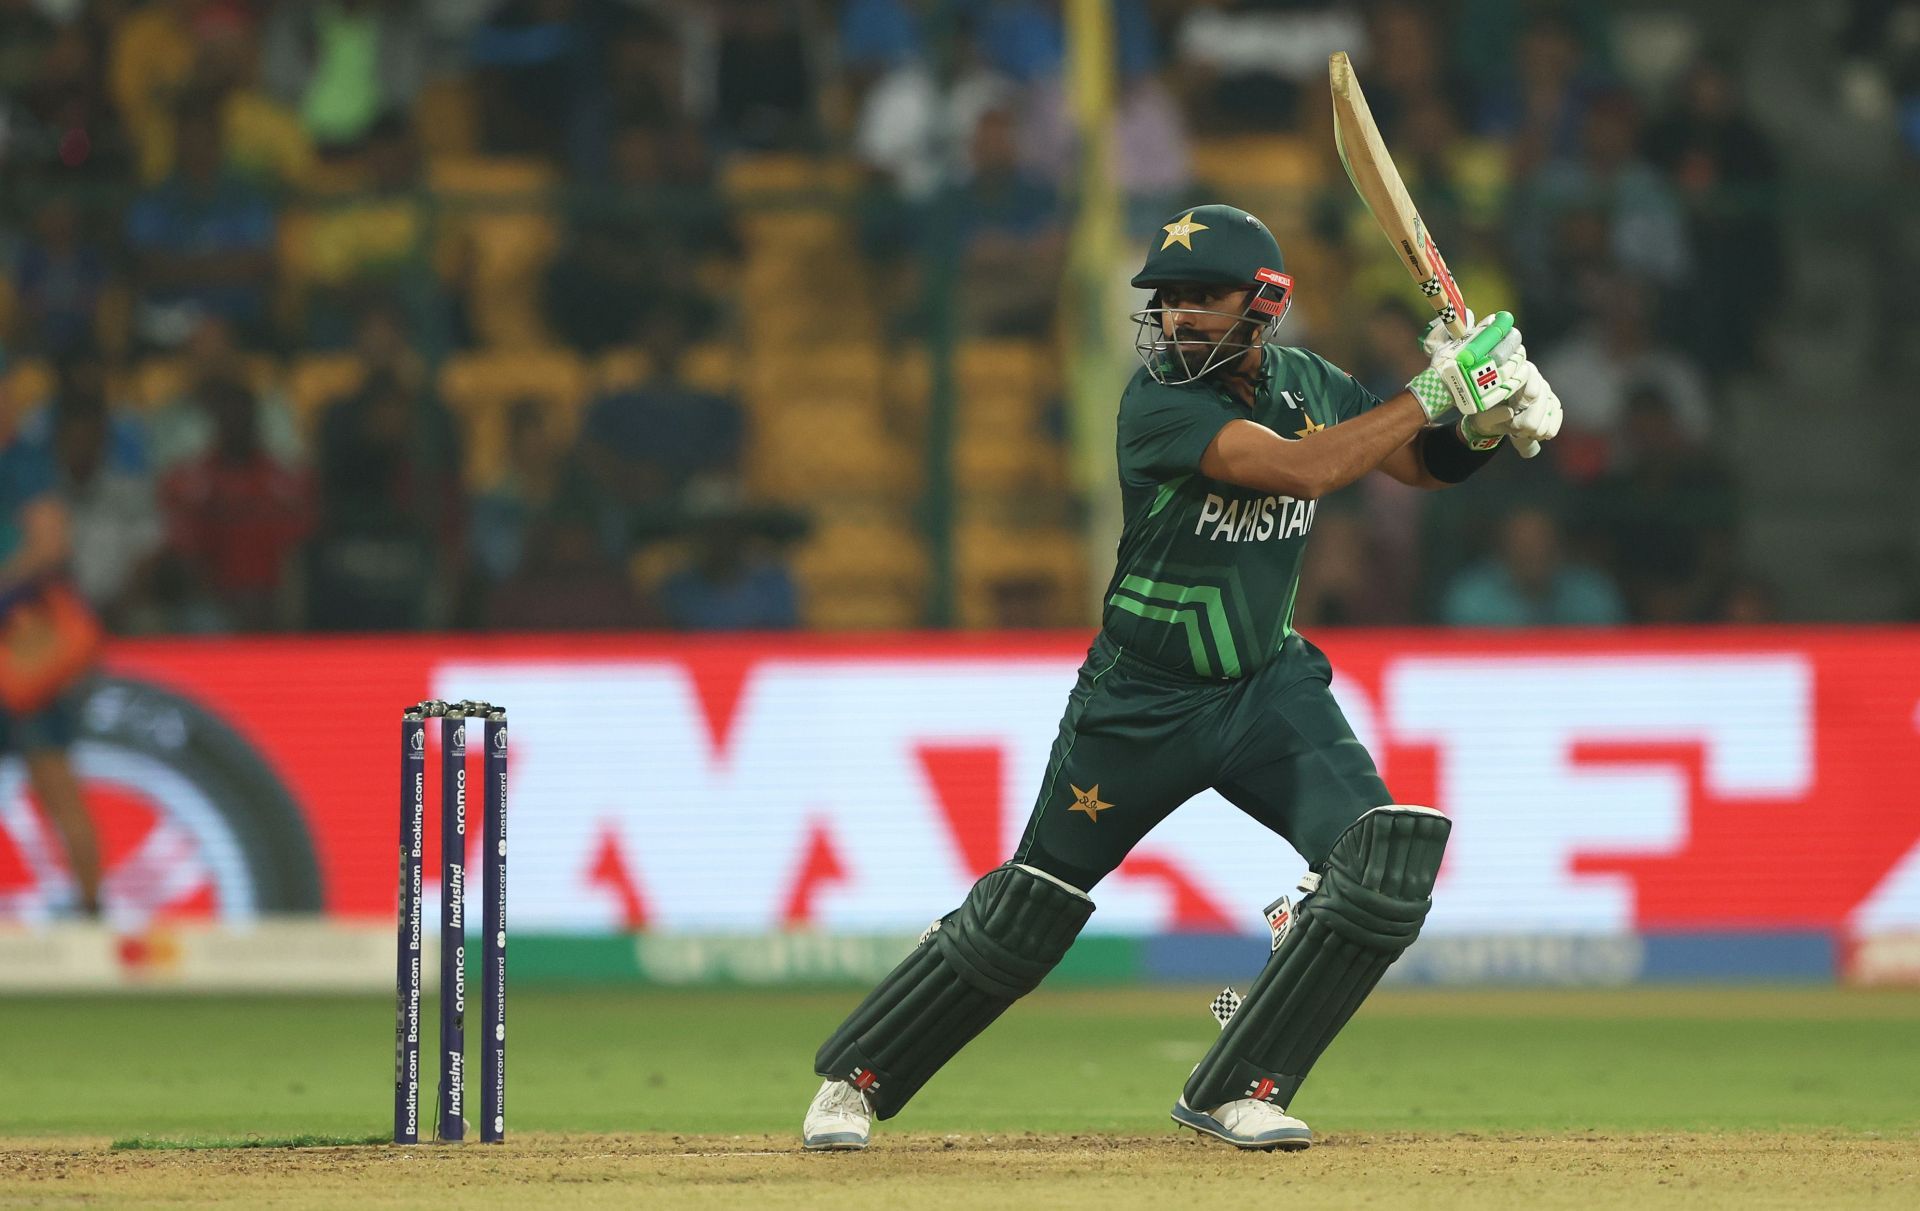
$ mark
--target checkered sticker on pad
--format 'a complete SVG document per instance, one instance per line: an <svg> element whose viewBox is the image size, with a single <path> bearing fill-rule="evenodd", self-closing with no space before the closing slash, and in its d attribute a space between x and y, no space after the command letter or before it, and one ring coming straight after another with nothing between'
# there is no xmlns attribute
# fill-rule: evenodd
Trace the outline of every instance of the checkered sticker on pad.
<svg viewBox="0 0 1920 1211"><path fill-rule="evenodd" d="M1215 996L1210 1003L1210 1010L1223 1030L1242 1003L1242 998L1233 988L1227 987Z"/></svg>

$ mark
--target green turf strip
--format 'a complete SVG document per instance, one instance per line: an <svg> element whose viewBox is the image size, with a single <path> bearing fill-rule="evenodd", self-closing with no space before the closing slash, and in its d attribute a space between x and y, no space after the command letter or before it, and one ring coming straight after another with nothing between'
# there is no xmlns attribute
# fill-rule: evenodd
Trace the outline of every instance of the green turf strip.
<svg viewBox="0 0 1920 1211"><path fill-rule="evenodd" d="M262 1136L165 1138L139 1136L117 1139L112 1142L111 1150L198 1150L302 1148L355 1146L385 1143L390 1137L383 1135L360 1136L301 1134L275 1137Z"/></svg>
<svg viewBox="0 0 1920 1211"><path fill-rule="evenodd" d="M1835 1130L1852 1132L1920 1130L1920 994L1912 991L1708 988L1381 993L1327 1052L1293 1108L1319 1131ZM161 996L0 997L0 1136L176 1139L279 1147L313 1132L313 1143L358 1142L391 1123L394 1007L390 997ZM814 1049L860 992L527 990L510 993L506 1134L548 1132L795 1133L818 1080L810 1071ZM1205 1008L1214 988L1036 992L967 1047L886 1130L925 1132L1161 1132L1187 1073L1218 1030ZM430 1100L438 1071L430 1003L422 1057L423 1099ZM469 1046L469 1098L478 1097L478 1048Z"/></svg>

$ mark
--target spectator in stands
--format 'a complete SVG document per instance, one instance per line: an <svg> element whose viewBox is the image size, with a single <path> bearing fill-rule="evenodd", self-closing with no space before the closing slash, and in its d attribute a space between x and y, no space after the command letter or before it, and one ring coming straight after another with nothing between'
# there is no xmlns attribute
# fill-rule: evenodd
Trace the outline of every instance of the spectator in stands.
<svg viewBox="0 0 1920 1211"><path fill-rule="evenodd" d="M516 574L489 593L486 625L494 630L625 630L659 624L659 615L637 591L622 561L609 556L596 541L593 518L567 509L556 509L537 521L528 535L527 556Z"/></svg>
<svg viewBox="0 0 1920 1211"><path fill-rule="evenodd" d="M110 285L107 257L82 231L80 213L71 198L63 197L44 202L35 213L32 236L23 241L13 266L12 283L15 296L14 344L58 360L69 357L94 344L98 311Z"/></svg>
<svg viewBox="0 0 1920 1211"><path fill-rule="evenodd" d="M1395 564L1376 547L1367 515L1351 507L1340 510L1318 510L1315 519L1316 539L1307 556L1308 564L1294 608L1294 623L1299 627L1374 625L1393 625L1408 622L1408 606L1414 569L1406 564Z"/></svg>
<svg viewBox="0 0 1920 1211"><path fill-rule="evenodd" d="M841 66L851 76L855 94L860 95L884 74L927 58L930 32L946 34L943 0L851 0L842 8L837 33L837 45Z"/></svg>
<svg viewBox="0 0 1920 1211"><path fill-rule="evenodd" d="M197 96L183 106L176 124L176 168L171 178L141 194L127 210L126 241L133 258L137 333L148 345L177 348L204 315L222 316L251 345L266 336L266 314L274 272L275 216L265 197L252 185L223 171L223 147L219 116L206 96Z"/></svg>
<svg viewBox="0 0 1920 1211"><path fill-rule="evenodd" d="M353 348L362 369L362 384L374 377L384 375L392 378L408 392L424 393L429 389L426 364L415 346L405 313L398 302L376 296L364 305L358 315Z"/></svg>
<svg viewBox="0 0 1920 1211"><path fill-rule="evenodd" d="M44 41L29 28L0 31L0 46L5 48L14 83L0 86L0 125L7 133L0 141L0 174L17 183L36 178L68 184L81 182L123 184L132 176L133 151L108 85L114 81L105 66L108 19L102 11L87 9L75 20L56 28L50 41ZM29 10L16 19L30 28L45 21L26 4L15 4L15 10Z"/></svg>
<svg viewBox="0 0 1920 1211"><path fill-rule="evenodd" d="M0 96L17 96L28 92L40 79L40 63L51 51L58 37L59 27L33 0L0 0Z"/></svg>
<svg viewBox="0 0 1920 1211"><path fill-rule="evenodd" d="M254 17L238 5L214 4L195 25L199 40L193 83L216 97L224 133L228 168L268 186L297 190L309 180L314 160L314 147L297 113L267 90L261 81L262 57Z"/></svg>
<svg viewBox="0 0 1920 1211"><path fill-rule="evenodd" d="M819 142L817 75L807 7L790 0L724 0L716 6L718 43L714 87L717 136L728 146L753 150L810 149Z"/></svg>
<svg viewBox="0 0 1920 1211"><path fill-rule="evenodd" d="M608 93L605 117L615 131L639 125L665 126L680 125L687 121L685 51L676 25L668 18L643 9L622 9L610 35L605 85Z"/></svg>
<svg viewBox="0 0 1920 1211"><path fill-rule="evenodd" d="M1397 164L1408 133L1407 120L1410 109L1436 103L1446 111L1446 124L1457 127L1468 108L1468 99L1444 70L1445 28L1432 6L1408 0L1392 0L1370 7L1367 34L1368 50L1365 62L1366 92L1371 111L1394 152ZM1425 214L1425 175L1422 171L1422 207Z"/></svg>
<svg viewBox="0 0 1920 1211"><path fill-rule="evenodd" d="M1353 486L1362 501L1359 520L1364 523L1365 559L1358 550L1353 557L1374 583L1365 602L1350 609L1352 616L1385 625L1416 621L1413 603L1418 592L1423 561L1420 542L1423 517L1434 495L1384 476L1365 476ZM1406 303L1404 291L1398 301L1378 304L1369 315L1358 360L1354 364L1354 376L1382 399L1388 398L1423 367L1418 342L1431 313L1418 314Z"/></svg>
<svg viewBox="0 0 1920 1211"><path fill-rule="evenodd" d="M183 348L185 364L180 391L153 408L147 419L147 440L155 473L163 475L175 465L205 456L216 443L217 421L208 399L211 392L225 385L251 383L254 377L247 354L236 343L232 325L217 315L202 318ZM251 395L258 414L254 422L262 445L273 458L289 465L300 465L307 458L303 439L285 394L275 386Z"/></svg>
<svg viewBox="0 0 1920 1211"><path fill-rule="evenodd" d="M1771 582L1758 574L1749 572L1738 576L1728 585L1720 600L1714 621L1738 625L1766 625L1780 621L1776 590Z"/></svg>
<svg viewBox="0 0 1920 1211"><path fill-rule="evenodd" d="M1442 616L1448 625L1491 627L1594 625L1612 625L1627 622L1627 612L1615 587L1601 570L1567 560L1559 525L1550 514L1538 508L1522 507L1506 514L1499 523L1497 555L1459 574L1445 594Z"/></svg>
<svg viewBox="0 0 1920 1211"><path fill-rule="evenodd" d="M962 37L957 19L945 37L937 41L928 57L913 57L890 66L865 92L854 135L855 151L878 189L914 207L928 203L939 189L965 177L967 141L986 109L1012 103L1015 84L989 67L970 38ZM886 256L908 242L895 231L877 233L891 238L871 250Z"/></svg>
<svg viewBox="0 0 1920 1211"><path fill-rule="evenodd" d="M525 561L530 530L548 513L559 493L563 476L575 469L568 467L568 453L555 436L549 408L539 399L525 398L509 404L506 415L506 469L499 480L475 496L471 510L469 543L477 574L490 583L505 582L517 574Z"/></svg>
<svg viewBox="0 0 1920 1211"><path fill-rule="evenodd" d="M264 74L284 102L299 111L309 136L323 152L352 151L383 115L409 110L422 85L425 67L425 29L421 6L396 0L319 0L315 3L275 4L270 11L264 37Z"/></svg>
<svg viewBox="0 0 1920 1211"><path fill-rule="evenodd" d="M56 470L48 446L11 430L12 418L0 414L0 642L33 644L43 654L66 647L58 626L47 626L47 592L59 592L73 550L69 519L57 491ZM77 729L70 683L39 708L15 714L0 710L0 755L21 757L35 797L60 839L76 892L73 908L86 917L97 917L101 910L101 867L99 842L68 753Z"/></svg>
<svg viewBox="0 0 1920 1211"><path fill-rule="evenodd" d="M421 194L422 164L410 121L399 111L379 118L365 130L362 160L366 170L365 186L343 203L325 205L312 217L305 249L309 264L304 318L309 339L320 348L342 345L369 297L389 297L431 271L431 250L425 246L429 230L428 200Z"/></svg>
<svg viewBox="0 0 1920 1211"><path fill-rule="evenodd" d="M736 503L722 503L697 512L692 536L693 556L663 581L658 592L668 625L679 630L790 630L799 624L798 593L789 569Z"/></svg>
<svg viewBox="0 0 1920 1211"><path fill-rule="evenodd" d="M114 460L112 427L102 384L98 379L71 375L53 410L52 443L58 495L68 513L72 550L70 569L74 585L111 629L117 626L136 603L163 537L151 474Z"/></svg>
<svg viewBox="0 0 1920 1211"><path fill-rule="evenodd" d="M1666 623L1708 621L1727 592L1732 576L1738 503L1729 469L1678 424L1672 405L1657 387L1643 384L1630 389L1618 445L1620 453L1611 471L1590 488L1579 514L1607 566L1623 590L1636 621Z"/></svg>
<svg viewBox="0 0 1920 1211"><path fill-rule="evenodd" d="M1585 325L1594 308L1594 300L1601 299L1619 278L1611 259L1608 217L1602 209L1577 203L1546 219L1553 232L1543 259L1525 261L1515 266L1520 278L1519 312L1527 317L1526 335L1532 349L1548 350Z"/></svg>
<svg viewBox="0 0 1920 1211"><path fill-rule="evenodd" d="M598 57L608 32L578 0L505 0L469 40L466 56L480 100L485 150L493 154L547 157L565 163L570 134L592 94L600 89Z"/></svg>
<svg viewBox="0 0 1920 1211"><path fill-rule="evenodd" d="M430 392L407 346L407 336L395 312L373 309L363 321L359 346L369 362L366 380L356 392L326 408L316 454L320 497L319 525L308 550L308 623L318 630L416 629L435 623L443 614L448 585L457 583L464 564L464 508L459 489L459 444L453 418Z"/></svg>
<svg viewBox="0 0 1920 1211"><path fill-rule="evenodd" d="M56 378L44 398L7 401L0 399L0 410L9 409L18 420L18 437L52 451L62 398L97 398L106 402L104 459L108 470L114 474L146 475L152 466L148 434L141 418L114 396L106 363L90 352L84 352L58 364Z"/></svg>
<svg viewBox="0 0 1920 1211"><path fill-rule="evenodd" d="M1532 16L1511 54L1498 57L1499 70L1488 71L1483 63L1473 77L1482 83L1477 131L1509 142L1513 179L1524 179L1550 161L1573 157L1580 149L1594 97L1606 89L1608 80L1595 63L1605 58L1604 17L1595 23L1594 36L1584 37L1574 18L1564 11L1541 9ZM1482 29L1481 37L1460 39L1469 51L1482 49L1490 42L1486 34L1502 32L1513 25L1512 9L1492 0L1476 18L1466 18Z"/></svg>
<svg viewBox="0 0 1920 1211"><path fill-rule="evenodd" d="M1590 478L1605 464L1625 422L1629 393L1638 383L1653 387L1666 399L1682 431L1693 442L1703 441L1713 429L1712 410L1704 377L1697 366L1681 352L1657 342L1652 324L1650 288L1632 277L1617 274L1597 281L1588 302L1588 320L1568 338L1537 353L1536 361L1551 382L1567 384L1567 429L1556 443L1570 460L1568 471L1577 478ZM1590 453L1580 450L1584 441L1590 445L1597 440L1603 447Z"/></svg>
<svg viewBox="0 0 1920 1211"><path fill-rule="evenodd" d="M1550 161L1533 179L1522 178L1521 212L1515 224L1513 254L1524 263L1530 258L1543 262L1549 257L1551 236L1557 219L1575 207L1598 207L1606 215L1609 253L1614 264L1672 293L1688 286L1694 266L1684 213L1666 179L1640 154L1640 119L1632 95L1616 90L1593 100L1585 123L1579 156Z"/></svg>
<svg viewBox="0 0 1920 1211"><path fill-rule="evenodd" d="M603 396L589 406L580 440L584 468L605 504L600 535L610 554L625 554L633 537L674 527L679 521L691 489L703 484L731 482L738 474L746 433L746 418L737 400L696 388L680 376L688 331L665 317L652 321L641 335L652 366L650 376L636 388Z"/></svg>
<svg viewBox="0 0 1920 1211"><path fill-rule="evenodd" d="M587 353L600 353L658 321L705 329L719 318L719 307L699 285L701 265L738 252L731 213L714 189L711 165L694 129L684 123L670 127L633 126L621 132L615 142L612 190L587 192L570 200L565 244L547 272L544 293L546 315L558 337Z"/></svg>
<svg viewBox="0 0 1920 1211"><path fill-rule="evenodd" d="M976 38L989 67L1021 84L1033 84L1060 76L1064 70L1068 43L1060 0L988 0L979 7ZM1109 7L1121 75L1136 76L1156 69L1158 58L1153 26L1144 0L1112 0Z"/></svg>
<svg viewBox="0 0 1920 1211"><path fill-rule="evenodd" d="M206 386L203 401L214 427L210 447L171 470L162 486L170 555L180 588L199 609L224 618L224 629L251 631L284 629L294 617L287 593L293 558L315 521L313 491L307 472L270 454L261 439L259 406L248 388L235 380L217 379Z"/></svg>
<svg viewBox="0 0 1920 1211"><path fill-rule="evenodd" d="M1058 271L1064 251L1064 233L1056 191L1020 166L1015 139L1015 116L1009 108L994 108L982 114L970 142L969 176L957 200L963 252L962 327L973 334L1035 336L1048 331L1057 301Z"/></svg>
<svg viewBox="0 0 1920 1211"><path fill-rule="evenodd" d="M1189 116L1197 129L1218 133L1260 133L1299 128L1307 111L1302 96L1324 96L1328 56L1336 50L1353 51L1365 45L1365 27L1356 6L1345 0L1303 0L1279 5L1270 0L1219 0L1188 7L1174 35L1179 64L1176 77L1185 85Z"/></svg>
<svg viewBox="0 0 1920 1211"><path fill-rule="evenodd" d="M195 24L208 0L150 0L126 10L113 29L108 71L113 97L136 154L139 179L152 184L163 180L176 168L175 129L178 107L191 78L195 62Z"/></svg>
<svg viewBox="0 0 1920 1211"><path fill-rule="evenodd" d="M1740 110L1735 83L1716 65L1702 59L1687 72L1679 104L1648 134L1651 159L1666 173L1683 200L1699 269L1682 316L1693 347L1710 371L1724 372L1749 366L1754 357L1762 303L1780 277L1784 255L1778 210L1779 165L1769 137Z"/></svg>
<svg viewBox="0 0 1920 1211"><path fill-rule="evenodd" d="M1192 182L1190 142L1183 113L1175 96L1158 75L1145 71L1119 80L1118 107L1112 121L1112 145L1117 160L1118 178L1128 201L1129 226L1140 230L1181 203ZM1054 77L1026 89L1019 140L1023 165L1036 177L1063 191L1074 188L1078 156L1070 99L1061 79Z"/></svg>

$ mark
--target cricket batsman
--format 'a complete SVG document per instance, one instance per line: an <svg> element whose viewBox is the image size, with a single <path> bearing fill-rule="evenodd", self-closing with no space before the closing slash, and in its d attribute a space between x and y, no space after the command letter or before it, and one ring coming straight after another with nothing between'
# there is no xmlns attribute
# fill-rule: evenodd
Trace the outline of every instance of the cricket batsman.
<svg viewBox="0 0 1920 1211"><path fill-rule="evenodd" d="M1422 342L1430 366L1384 403L1321 356L1274 341L1293 292L1276 239L1254 215L1220 203L1183 210L1155 233L1133 285L1154 292L1135 320L1141 361L1118 407L1118 465L1125 523L1098 633L1078 674L1029 820L1012 858L980 879L818 1049L814 1069L824 1080L803 1121L805 1149L864 1149L873 1118L892 1118L937 1071L1056 965L1095 910L1090 894L1155 824L1209 787L1290 843L1310 863L1297 904L1270 915L1276 942L1268 959L1171 1109L1174 1121L1243 1149L1307 1148L1311 1130L1287 1111L1315 1062L1424 923L1451 824L1437 809L1396 803L1331 695L1328 659L1292 626L1293 605L1318 499L1376 470L1423 489L1458 485L1494 457L1503 438L1549 440L1560 430L1562 405L1528 357L1511 315L1497 312L1452 340L1435 320Z"/></svg>

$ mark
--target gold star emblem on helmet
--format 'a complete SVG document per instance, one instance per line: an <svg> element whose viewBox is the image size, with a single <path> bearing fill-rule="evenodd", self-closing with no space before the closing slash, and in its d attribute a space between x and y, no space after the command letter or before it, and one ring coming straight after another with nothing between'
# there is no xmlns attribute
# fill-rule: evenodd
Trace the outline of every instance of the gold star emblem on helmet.
<svg viewBox="0 0 1920 1211"><path fill-rule="evenodd" d="M1099 785L1095 784L1090 790L1084 790L1070 785L1076 801L1068 810L1085 812L1091 819L1097 820L1099 812L1112 807L1111 803L1102 801L1099 796Z"/></svg>
<svg viewBox="0 0 1920 1211"><path fill-rule="evenodd" d="M1167 233L1167 237L1161 246L1162 251L1177 243L1192 251L1191 236L1195 233L1211 229L1206 226L1193 221L1194 211L1190 211L1187 215L1172 223L1163 226L1163 230Z"/></svg>

